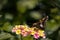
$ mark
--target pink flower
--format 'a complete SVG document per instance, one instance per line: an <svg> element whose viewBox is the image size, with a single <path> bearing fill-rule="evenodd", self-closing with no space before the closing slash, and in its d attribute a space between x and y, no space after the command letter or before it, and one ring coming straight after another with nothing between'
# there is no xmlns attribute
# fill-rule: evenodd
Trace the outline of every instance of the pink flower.
<svg viewBox="0 0 60 40"><path fill-rule="evenodd" d="M14 28L13 27L12 32L16 32L16 30L18 29Z"/></svg>
<svg viewBox="0 0 60 40"><path fill-rule="evenodd" d="M21 33L23 37L24 35L24 37L28 35L28 32L27 32L23 30L22 31Z"/></svg>
<svg viewBox="0 0 60 40"><path fill-rule="evenodd" d="M34 38L38 39L40 37L38 33L36 33L32 36L34 36Z"/></svg>
<svg viewBox="0 0 60 40"><path fill-rule="evenodd" d="M15 33L20 35L20 34L25 37L25 36L32 35L34 35L32 36L36 39L38 39L39 37L46 38L46 35L44 34L44 30L40 30L35 27L29 28L28 26L24 25L15 25L17 26L13 27L12 32L16 32ZM36 29L36 30L35 31L35 29Z"/></svg>

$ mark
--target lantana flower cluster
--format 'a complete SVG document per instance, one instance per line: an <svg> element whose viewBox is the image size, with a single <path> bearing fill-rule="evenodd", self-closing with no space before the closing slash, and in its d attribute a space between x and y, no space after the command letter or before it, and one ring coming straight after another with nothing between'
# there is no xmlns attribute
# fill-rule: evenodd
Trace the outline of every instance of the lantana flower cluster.
<svg viewBox="0 0 60 40"><path fill-rule="evenodd" d="M38 39L40 37L45 38L45 35L44 30L36 30L36 27L31 27L31 28L26 25L15 25L17 26L13 27L12 32L14 32L18 35L20 35L24 36L24 37L29 35L33 35L34 38Z"/></svg>

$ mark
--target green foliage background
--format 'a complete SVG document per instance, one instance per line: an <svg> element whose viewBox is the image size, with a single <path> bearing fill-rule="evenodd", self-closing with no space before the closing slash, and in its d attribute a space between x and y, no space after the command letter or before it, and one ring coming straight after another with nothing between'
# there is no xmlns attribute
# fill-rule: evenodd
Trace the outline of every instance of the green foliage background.
<svg viewBox="0 0 60 40"><path fill-rule="evenodd" d="M43 17L48 15L49 17L48 21L46 23L45 29L47 37L46 39L41 38L41 39L38 40L60 40L60 0L0 0L0 40L34 40L32 36L22 37L20 36L22 35L16 35L16 34L11 32L11 31L14 26L15 25L26 24L30 26L30 28L32 24L38 20L42 18L43 18Z"/></svg>

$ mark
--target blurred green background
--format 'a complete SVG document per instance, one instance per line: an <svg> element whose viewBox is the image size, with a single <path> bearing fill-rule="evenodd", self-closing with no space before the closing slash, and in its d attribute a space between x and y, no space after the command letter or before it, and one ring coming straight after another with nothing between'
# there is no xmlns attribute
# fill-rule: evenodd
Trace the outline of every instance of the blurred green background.
<svg viewBox="0 0 60 40"><path fill-rule="evenodd" d="M21 37L21 35L16 35L16 34L11 32L11 31L14 26L15 25L26 24L30 26L35 22L42 18L43 18L43 17L48 15L49 17L48 21L46 22L45 31L47 36L48 37L44 39L42 38L38 40L60 40L60 0L0 0L0 40L22 40L20 39L25 40L34 40L33 37L29 36L25 37Z"/></svg>

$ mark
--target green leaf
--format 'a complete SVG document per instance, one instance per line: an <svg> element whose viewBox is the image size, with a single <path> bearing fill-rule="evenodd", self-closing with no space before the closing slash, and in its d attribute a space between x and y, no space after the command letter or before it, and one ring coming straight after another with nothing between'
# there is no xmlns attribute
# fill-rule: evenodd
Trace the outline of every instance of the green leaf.
<svg viewBox="0 0 60 40"><path fill-rule="evenodd" d="M51 11L51 13L56 13L60 10L57 8L52 8Z"/></svg>
<svg viewBox="0 0 60 40"><path fill-rule="evenodd" d="M22 37L22 40L33 40L33 37L29 35L25 37Z"/></svg>
<svg viewBox="0 0 60 40"><path fill-rule="evenodd" d="M36 11L32 11L30 14L30 18L31 17L35 19L40 19L42 16L40 12Z"/></svg>
<svg viewBox="0 0 60 40"><path fill-rule="evenodd" d="M8 22L4 23L4 24L2 28L4 30L9 32L10 31L11 31L13 26L10 26L12 25Z"/></svg>
<svg viewBox="0 0 60 40"><path fill-rule="evenodd" d="M21 1L17 2L17 9L19 13L24 13L26 11L26 7L22 4L19 2Z"/></svg>
<svg viewBox="0 0 60 40"><path fill-rule="evenodd" d="M59 27L59 26L54 19L51 20L46 23L46 30L54 31L58 29Z"/></svg>
<svg viewBox="0 0 60 40"><path fill-rule="evenodd" d="M5 39L7 39L13 37L11 34L2 32L1 34L0 32L0 40Z"/></svg>

